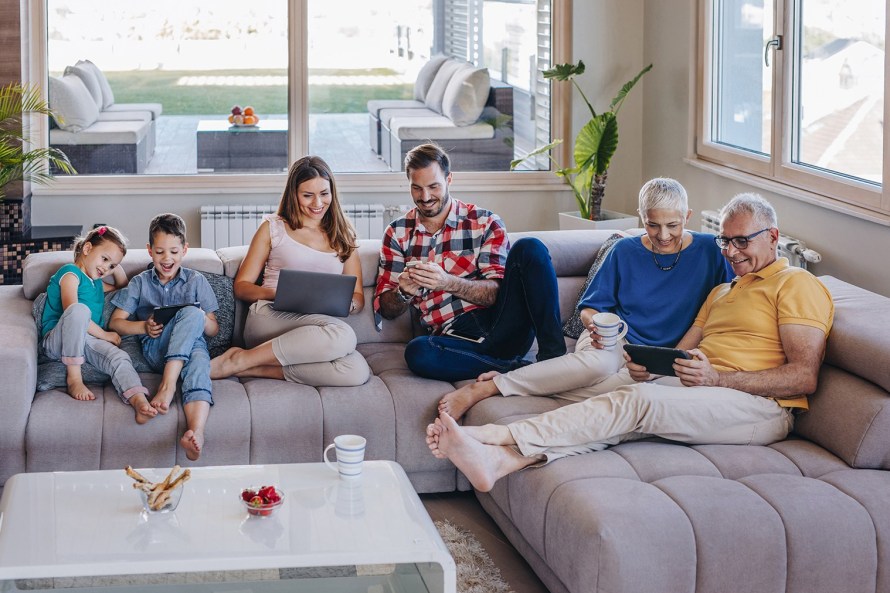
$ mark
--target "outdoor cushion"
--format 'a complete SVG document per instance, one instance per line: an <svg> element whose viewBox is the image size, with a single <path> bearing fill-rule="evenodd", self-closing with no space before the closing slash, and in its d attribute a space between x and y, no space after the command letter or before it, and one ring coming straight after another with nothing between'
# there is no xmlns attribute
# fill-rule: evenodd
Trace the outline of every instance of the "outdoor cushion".
<svg viewBox="0 0 890 593"><path fill-rule="evenodd" d="M458 127L446 116L428 116L426 117L404 117L391 119L389 127L394 137L400 140L425 140L429 139L442 140L455 140L486 139L494 137L494 127L486 123L477 123L466 126Z"/></svg>
<svg viewBox="0 0 890 593"><path fill-rule="evenodd" d="M126 144L138 144L146 135L149 129L149 122L135 121L96 121L91 125L84 129L74 131L58 130L50 130L50 144L55 145Z"/></svg>
<svg viewBox="0 0 890 593"><path fill-rule="evenodd" d="M421 102L425 100L428 92L433 81L440 68L447 60L447 56L439 54L432 57L420 70L417 76L414 87L414 99Z"/></svg>
<svg viewBox="0 0 890 593"><path fill-rule="evenodd" d="M88 60L80 60L74 65L84 67L92 71L102 91L102 101L101 108L106 109L114 104L114 95L105 75L95 64Z"/></svg>
<svg viewBox="0 0 890 593"><path fill-rule="evenodd" d="M55 115L54 119L61 130L69 132L78 132L92 125L97 120L99 111L92 97L81 79L72 74L59 77L49 76L49 104Z"/></svg>
<svg viewBox="0 0 890 593"><path fill-rule="evenodd" d="M446 89L453 75L464 66L466 62L451 59L444 62L439 69L427 93L424 101L427 107L438 113L442 113L442 106Z"/></svg>
<svg viewBox="0 0 890 593"><path fill-rule="evenodd" d="M147 111L151 113L153 119L157 120L162 112L162 104L156 103L116 103L110 106L104 108L105 111L109 112L124 111Z"/></svg>
<svg viewBox="0 0 890 593"><path fill-rule="evenodd" d="M412 109L422 109L427 107L422 101L415 100L383 99L375 99L367 102L367 108L370 114L375 117L380 117L380 112L385 109L397 109L401 110Z"/></svg>
<svg viewBox="0 0 890 593"><path fill-rule="evenodd" d="M427 108L423 107L421 108L385 109L381 109L379 113L379 118L382 125L388 128L392 119L398 117L436 117L440 115Z"/></svg>
<svg viewBox="0 0 890 593"><path fill-rule="evenodd" d="M96 104L97 108L101 111L103 103L103 94L99 83L92 69L82 65L82 66L67 66L63 74L67 75L71 74L76 76L81 79Z"/></svg>
<svg viewBox="0 0 890 593"><path fill-rule="evenodd" d="M476 68L467 64L453 75L447 86L443 97L442 114L448 117L458 126L465 126L476 122L481 115L488 97L490 86L490 76L487 68Z"/></svg>
<svg viewBox="0 0 890 593"><path fill-rule="evenodd" d="M150 122L153 120L151 111L100 111L97 121L133 121Z"/></svg>

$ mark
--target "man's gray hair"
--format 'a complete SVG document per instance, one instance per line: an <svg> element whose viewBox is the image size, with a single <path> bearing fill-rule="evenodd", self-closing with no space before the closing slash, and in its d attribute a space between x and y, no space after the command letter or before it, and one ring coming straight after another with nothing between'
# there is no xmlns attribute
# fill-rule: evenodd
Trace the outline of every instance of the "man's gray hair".
<svg viewBox="0 0 890 593"><path fill-rule="evenodd" d="M677 210L685 214L688 210L688 199L686 190L677 180L660 177L647 181L642 187L639 193L639 212L644 218L648 210L656 209Z"/></svg>
<svg viewBox="0 0 890 593"><path fill-rule="evenodd" d="M778 224L776 211L770 203L757 193L743 193L735 196L721 209L719 219L720 217L721 224L729 218L743 213L751 215L755 222L761 227L777 228Z"/></svg>

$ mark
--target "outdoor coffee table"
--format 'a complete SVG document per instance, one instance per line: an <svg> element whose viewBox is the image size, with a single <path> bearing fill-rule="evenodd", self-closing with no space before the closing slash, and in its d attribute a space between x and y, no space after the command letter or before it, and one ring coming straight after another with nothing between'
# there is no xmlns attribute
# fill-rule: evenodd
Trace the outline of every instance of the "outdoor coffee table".
<svg viewBox="0 0 890 593"><path fill-rule="evenodd" d="M115 591L315 591L381 593L421 591L455 593L455 565L435 527L400 465L390 461L367 461L361 479L347 482L321 463L193 468L177 510L164 514L145 515L131 479L121 470L16 474L7 481L0 504L0 592L53 589ZM239 498L242 487L272 484L284 492L285 502L271 517L249 517Z"/></svg>
<svg viewBox="0 0 890 593"><path fill-rule="evenodd" d="M288 170L288 145L287 140L288 122L284 120L260 120L256 126L238 127L230 124L224 119L217 120L200 120L197 127L196 137L197 151L197 169L202 170L226 171L265 170L278 172Z"/></svg>

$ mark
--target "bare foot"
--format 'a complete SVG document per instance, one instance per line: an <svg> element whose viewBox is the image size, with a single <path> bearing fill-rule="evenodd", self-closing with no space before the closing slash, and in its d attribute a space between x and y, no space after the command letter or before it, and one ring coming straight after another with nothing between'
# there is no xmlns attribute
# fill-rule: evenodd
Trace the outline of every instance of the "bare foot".
<svg viewBox="0 0 890 593"><path fill-rule="evenodd" d="M233 358L236 354L244 351L244 349L232 346L221 355L210 360L210 375L211 379L222 379L227 378L233 375L237 372L237 368L234 363Z"/></svg>
<svg viewBox="0 0 890 593"><path fill-rule="evenodd" d="M175 384L170 385L162 383L159 387L157 392L151 401L151 406L155 408L159 414L166 414L175 394L176 385Z"/></svg>
<svg viewBox="0 0 890 593"><path fill-rule="evenodd" d="M446 414L441 414L437 421L441 427L438 431L438 450L450 460L467 478L476 489L485 492L490 491L498 479L536 462L535 458L527 458L521 455L510 447L484 444L465 433L453 418Z"/></svg>
<svg viewBox="0 0 890 593"><path fill-rule="evenodd" d="M69 396L76 400L83 401L95 400L95 396L90 389L86 387L82 380L69 378L67 381L67 389Z"/></svg>
<svg viewBox="0 0 890 593"><path fill-rule="evenodd" d="M426 442L432 453L436 458L443 459L447 457L438 449L438 438L441 431L441 423L438 417L435 421L427 426L426 435Z"/></svg>
<svg viewBox="0 0 890 593"><path fill-rule="evenodd" d="M136 393L130 397L129 404L135 409L135 419L138 424L143 424L154 418L158 412L148 401L145 395L141 393Z"/></svg>
<svg viewBox="0 0 890 593"><path fill-rule="evenodd" d="M491 380L495 377L501 374L500 372L492 370L481 374L477 377L476 381L478 382Z"/></svg>
<svg viewBox="0 0 890 593"><path fill-rule="evenodd" d="M199 459L204 443L204 437L203 433L191 430L187 430L180 439L180 444L183 448L185 450L187 458L192 461L195 461Z"/></svg>
<svg viewBox="0 0 890 593"><path fill-rule="evenodd" d="M490 380L483 380L466 385L444 396L440 401L438 407L439 414L446 414L454 418L459 418L475 404L484 399L498 394L499 392L494 382Z"/></svg>

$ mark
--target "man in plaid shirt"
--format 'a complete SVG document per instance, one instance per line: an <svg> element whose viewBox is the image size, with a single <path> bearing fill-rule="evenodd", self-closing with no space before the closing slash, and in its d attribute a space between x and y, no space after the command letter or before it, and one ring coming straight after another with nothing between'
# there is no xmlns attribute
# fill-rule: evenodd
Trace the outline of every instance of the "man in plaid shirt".
<svg viewBox="0 0 890 593"><path fill-rule="evenodd" d="M501 218L491 212L452 198L448 192L452 177L448 155L434 143L417 146L406 155L405 164L415 208L389 225L383 239L373 306L379 330L383 318L392 319L415 307L428 335L415 338L407 345L405 355L409 368L417 375L448 381L474 378L489 371L505 372L529 363L523 359L537 336L539 348L537 360L546 360L566 353L560 322L556 276L546 247L536 238L521 238L511 250Z"/></svg>

